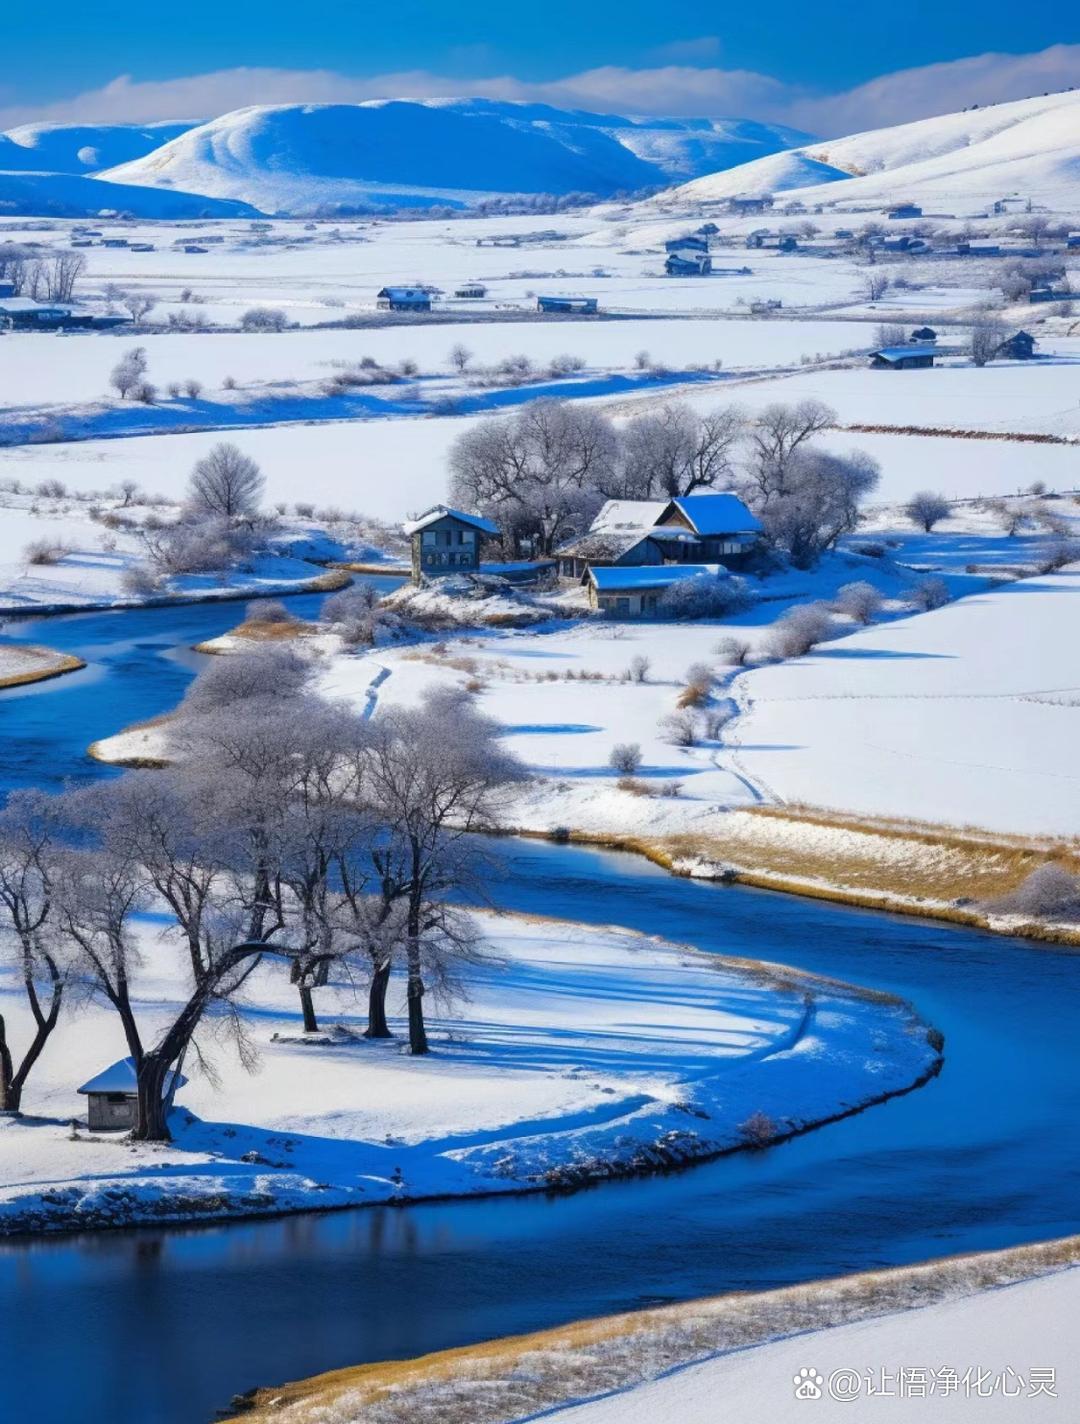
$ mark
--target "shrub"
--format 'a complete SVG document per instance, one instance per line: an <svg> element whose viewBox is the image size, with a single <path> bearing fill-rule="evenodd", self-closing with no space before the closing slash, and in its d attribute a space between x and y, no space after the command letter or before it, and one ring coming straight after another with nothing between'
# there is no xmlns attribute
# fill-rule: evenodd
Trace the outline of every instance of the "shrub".
<svg viewBox="0 0 1080 1424"><path fill-rule="evenodd" d="M281 310L267 307L253 307L244 312L240 321L241 330L245 332L279 332L285 330L288 324L285 312Z"/></svg>
<svg viewBox="0 0 1080 1424"><path fill-rule="evenodd" d="M774 625L769 637L768 645L772 656L782 659L803 656L819 643L829 636L832 626L828 606L821 601L790 608Z"/></svg>
<svg viewBox="0 0 1080 1424"><path fill-rule="evenodd" d="M35 488L35 493L44 498L63 499L67 494L67 488L63 482L54 478L41 480Z"/></svg>
<svg viewBox="0 0 1080 1424"><path fill-rule="evenodd" d="M310 673L310 665L290 647L278 642L259 644L255 650L209 660L188 688L182 704L186 712L201 714L215 711L252 698L289 700L302 690Z"/></svg>
<svg viewBox="0 0 1080 1424"><path fill-rule="evenodd" d="M662 734L669 741L678 746L691 747L697 744L699 727L698 719L693 710L687 708L678 710L662 718L659 725Z"/></svg>
<svg viewBox="0 0 1080 1424"><path fill-rule="evenodd" d="M844 585L839 589L833 605L835 611L849 616L862 625L869 625L880 610L883 600L879 591L867 581L857 581Z"/></svg>
<svg viewBox="0 0 1080 1424"><path fill-rule="evenodd" d="M739 1125L739 1132L745 1142L749 1145L757 1147L765 1147L778 1136L779 1130L775 1121L763 1112L757 1111Z"/></svg>
<svg viewBox="0 0 1080 1424"><path fill-rule="evenodd" d="M1045 551L1039 565L1039 573L1045 573L1055 572L1072 563L1080 561L1080 541L1064 539L1053 542Z"/></svg>
<svg viewBox="0 0 1080 1424"><path fill-rule="evenodd" d="M250 601L247 605L246 610L245 621L264 623L282 624L296 621L291 611L280 600L263 598Z"/></svg>
<svg viewBox="0 0 1080 1424"><path fill-rule="evenodd" d="M711 741L720 741L723 729L737 714L735 707L728 702L725 706L709 709L704 716L704 728L706 738Z"/></svg>
<svg viewBox="0 0 1080 1424"><path fill-rule="evenodd" d="M70 548L56 541L43 539L28 543L23 550L24 559L28 564L38 566L50 566L59 563L65 556L71 552Z"/></svg>
<svg viewBox="0 0 1080 1424"><path fill-rule="evenodd" d="M125 569L121 577L121 582L124 592L133 597L144 598L152 595L158 590L158 581L151 569L146 564L134 564Z"/></svg>
<svg viewBox="0 0 1080 1424"><path fill-rule="evenodd" d="M639 654L631 658L627 671L627 679L638 684L648 682L648 675L651 665L649 658L643 655Z"/></svg>
<svg viewBox="0 0 1080 1424"><path fill-rule="evenodd" d="M1033 870L1015 891L993 903L992 908L1009 913L1046 919L1069 920L1080 919L1080 879L1072 875L1057 863L1048 862Z"/></svg>
<svg viewBox="0 0 1080 1424"><path fill-rule="evenodd" d="M198 399L201 394L202 386L198 380L190 379L184 383L184 390L189 399Z"/></svg>
<svg viewBox="0 0 1080 1424"><path fill-rule="evenodd" d="M751 647L750 643L734 636L729 636L720 640L715 646L714 651L721 661L730 666L746 666L750 660Z"/></svg>
<svg viewBox="0 0 1080 1424"><path fill-rule="evenodd" d="M636 743L619 743L612 748L609 758L609 766L615 771L624 776L634 776L640 768L642 761L642 751L640 745Z"/></svg>
<svg viewBox="0 0 1080 1424"><path fill-rule="evenodd" d="M943 578L931 576L921 579L911 590L910 601L917 608L923 611L929 611L942 607L951 600L948 587Z"/></svg>
<svg viewBox="0 0 1080 1424"><path fill-rule="evenodd" d="M743 610L753 604L754 596L745 581L737 576L717 575L701 573L679 581L669 586L663 593L658 602L659 609L666 616L677 619L713 618L729 615Z"/></svg>

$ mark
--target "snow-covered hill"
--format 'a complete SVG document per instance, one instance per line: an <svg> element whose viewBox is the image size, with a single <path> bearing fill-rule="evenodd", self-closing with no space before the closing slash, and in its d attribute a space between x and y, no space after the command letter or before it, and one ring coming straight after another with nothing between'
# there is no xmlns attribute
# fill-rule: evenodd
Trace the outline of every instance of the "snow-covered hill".
<svg viewBox="0 0 1080 1424"><path fill-rule="evenodd" d="M676 179L743 162L805 141L805 135L779 127L728 119L636 119L559 110L545 105L466 99L414 101L379 100L353 105L286 105L246 107L188 131L145 156L110 169L104 176L118 182L240 199L270 213L304 213L384 206L464 205L493 194L590 192L600 196L666 184Z"/></svg>
<svg viewBox="0 0 1080 1424"><path fill-rule="evenodd" d="M0 171L19 171L62 174L90 174L141 158L194 126L191 122L161 122L145 125L85 125L46 123L25 125L0 133Z"/></svg>
<svg viewBox="0 0 1080 1424"><path fill-rule="evenodd" d="M150 219L225 218L258 216L255 209L240 202L211 198L188 192L150 189L101 180L95 177L64 173L0 171L0 216L80 217L99 215L108 209Z"/></svg>
<svg viewBox="0 0 1080 1424"><path fill-rule="evenodd" d="M812 142L794 150L704 177L664 194L661 203L710 202L737 195L784 191L809 202L854 203L908 200L931 204L936 211L974 212L1003 196L1018 193L1054 210L1080 210L1080 91L1068 91L869 131L833 141Z"/></svg>

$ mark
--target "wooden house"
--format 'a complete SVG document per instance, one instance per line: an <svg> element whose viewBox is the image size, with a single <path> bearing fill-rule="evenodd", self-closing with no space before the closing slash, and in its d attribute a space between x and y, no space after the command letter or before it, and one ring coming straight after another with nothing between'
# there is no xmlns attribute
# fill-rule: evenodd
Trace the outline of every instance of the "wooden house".
<svg viewBox="0 0 1080 1424"><path fill-rule="evenodd" d="M712 274L712 259L707 253L694 251L671 252L665 260L665 273L670 276L707 276Z"/></svg>
<svg viewBox="0 0 1080 1424"><path fill-rule="evenodd" d="M1029 292L1029 303L1032 304L1072 300L1076 294L1069 288L1035 287Z"/></svg>
<svg viewBox="0 0 1080 1424"><path fill-rule="evenodd" d="M874 369L904 370L930 368L934 366L937 352L928 345L920 345L913 343L906 346L884 348L873 353L870 358L870 366Z"/></svg>
<svg viewBox="0 0 1080 1424"><path fill-rule="evenodd" d="M1036 339L1028 332L1022 330L1015 333L1002 342L995 350L994 355L996 359L1023 360L1030 360L1035 358L1035 351Z"/></svg>
<svg viewBox="0 0 1080 1424"><path fill-rule="evenodd" d="M598 313L598 299L593 297L573 296L537 296L537 311L552 314L592 315Z"/></svg>
<svg viewBox="0 0 1080 1424"><path fill-rule="evenodd" d="M403 526L405 534L410 538L412 555L412 579L419 584L424 578L478 572L480 568L480 553L484 542L498 535L498 527L489 520L439 504Z"/></svg>
<svg viewBox="0 0 1080 1424"><path fill-rule="evenodd" d="M381 310L419 312L430 312L432 308L432 295L428 289L411 287L385 287L376 294L376 307Z"/></svg>
<svg viewBox="0 0 1080 1424"><path fill-rule="evenodd" d="M472 300L483 299L488 295L488 287L481 282L471 281L463 284L454 290L455 298Z"/></svg>
<svg viewBox="0 0 1080 1424"><path fill-rule="evenodd" d="M735 494L708 492L679 497L668 502L648 535L663 548L664 562L716 564L732 567L740 565L758 546L763 530L761 522Z"/></svg>
<svg viewBox="0 0 1080 1424"><path fill-rule="evenodd" d="M887 211L887 217L891 220L916 219L923 216L923 209L916 204L908 202L896 205Z"/></svg>
<svg viewBox="0 0 1080 1424"><path fill-rule="evenodd" d="M677 238L670 239L665 242L665 250L669 253L699 252L707 253L709 249L708 239L705 235L687 234Z"/></svg>
<svg viewBox="0 0 1080 1424"><path fill-rule="evenodd" d="M724 571L714 565L685 564L635 567L590 567L585 577L590 606L614 617L630 618L655 616L662 611L661 599L666 591L676 583L701 575L724 576Z"/></svg>
<svg viewBox="0 0 1080 1424"><path fill-rule="evenodd" d="M128 1057L117 1061L76 1090L87 1098L88 1127L92 1131L120 1131L135 1128L137 1118L137 1077L134 1059ZM170 1102L177 1089L186 1085L187 1079L173 1069L166 1077L165 1097Z"/></svg>

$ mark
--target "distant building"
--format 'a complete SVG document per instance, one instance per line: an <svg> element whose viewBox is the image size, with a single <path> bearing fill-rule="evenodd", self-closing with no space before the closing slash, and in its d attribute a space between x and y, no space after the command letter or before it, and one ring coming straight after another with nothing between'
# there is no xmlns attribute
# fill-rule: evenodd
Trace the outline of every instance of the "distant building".
<svg viewBox="0 0 1080 1424"><path fill-rule="evenodd" d="M924 326L913 330L909 339L912 344L934 344L937 340L937 332L928 326Z"/></svg>
<svg viewBox="0 0 1080 1424"><path fill-rule="evenodd" d="M999 215L1016 212L1030 212L1032 205L1030 198L1017 195L1011 195L996 200L992 206L992 211L995 215Z"/></svg>
<svg viewBox="0 0 1080 1424"><path fill-rule="evenodd" d="M155 251L155 244L147 242L130 243L130 251L135 252L151 252Z"/></svg>
<svg viewBox="0 0 1080 1424"><path fill-rule="evenodd" d="M695 230L697 234L707 237L713 236L718 234L720 230L716 224L710 221L704 223Z"/></svg>
<svg viewBox="0 0 1080 1424"><path fill-rule="evenodd" d="M184 244L181 249L185 254L204 254L209 250L205 247L197 244Z"/></svg>
<svg viewBox="0 0 1080 1424"><path fill-rule="evenodd" d="M127 315L97 315L64 305L37 302L30 298L0 295L0 330L49 331L76 329L108 329L128 324L132 319Z"/></svg>
<svg viewBox="0 0 1080 1424"><path fill-rule="evenodd" d="M1080 249L1080 232L1072 232L1067 235L1066 242L1067 248L1072 249Z"/></svg>
<svg viewBox="0 0 1080 1424"><path fill-rule="evenodd" d="M929 368L934 366L937 352L929 347L912 344L905 346L882 349L873 353L870 358L871 368L878 369L903 370Z"/></svg>
<svg viewBox="0 0 1080 1424"><path fill-rule="evenodd" d="M707 252L684 251L670 253L665 262L665 272L671 276L707 276L712 274L712 260Z"/></svg>
<svg viewBox="0 0 1080 1424"><path fill-rule="evenodd" d="M772 209L775 202L771 194L756 196L737 196L727 199L727 210L734 215L743 215L766 212Z"/></svg>
<svg viewBox="0 0 1080 1424"><path fill-rule="evenodd" d="M129 245L129 240L125 238L118 238L112 237L103 239L101 245L107 248L127 248Z"/></svg>
<svg viewBox="0 0 1080 1424"><path fill-rule="evenodd" d="M1000 255L1001 249L1000 245L996 243L983 241L959 241L956 247L958 255L972 256L977 257L996 256Z"/></svg>
<svg viewBox="0 0 1080 1424"><path fill-rule="evenodd" d="M915 219L923 217L923 209L919 206L910 202L896 205L887 210L887 217L891 220Z"/></svg>
<svg viewBox="0 0 1080 1424"><path fill-rule="evenodd" d="M9 297L14 294L14 283L6 280L0 280L0 298Z"/></svg>
<svg viewBox="0 0 1080 1424"><path fill-rule="evenodd" d="M1035 358L1036 339L1028 332L1022 330L1015 333L1002 342L996 349L994 353L995 359L1028 360Z"/></svg>
<svg viewBox="0 0 1080 1424"><path fill-rule="evenodd" d="M752 315L768 314L775 311L782 309L782 300L777 298L770 299L758 299L751 302L749 308Z"/></svg>
<svg viewBox="0 0 1080 1424"><path fill-rule="evenodd" d="M424 578L479 571L481 546L485 541L498 535L498 527L489 520L442 505L437 505L418 518L403 525L404 532L411 540L413 581L419 583Z"/></svg>
<svg viewBox="0 0 1080 1424"><path fill-rule="evenodd" d="M419 311L430 312L432 308L432 295L428 289L416 287L385 287L377 293L376 304L378 309L394 311Z"/></svg>
<svg viewBox="0 0 1080 1424"><path fill-rule="evenodd" d="M488 288L481 282L468 282L457 288L454 293L456 298L465 299L482 299L487 296Z"/></svg>
<svg viewBox="0 0 1080 1424"><path fill-rule="evenodd" d="M87 1097L88 1126L91 1131L120 1131L135 1128L137 1120L137 1074L133 1059L129 1057L117 1061L76 1090ZM164 1090L166 1101L170 1101L178 1088L185 1086L187 1079L173 1069L167 1076Z"/></svg>
<svg viewBox="0 0 1080 1424"><path fill-rule="evenodd" d="M688 234L665 242L665 250L669 253L681 254L687 252L696 252L707 253L709 249L709 244L706 236L694 234Z"/></svg>
<svg viewBox="0 0 1080 1424"><path fill-rule="evenodd" d="M1076 294L1069 288L1035 287L1029 292L1029 304L1063 301L1071 301Z"/></svg>
<svg viewBox="0 0 1080 1424"><path fill-rule="evenodd" d="M537 310L546 313L583 315L598 314L598 299L591 297L569 296L537 296Z"/></svg>

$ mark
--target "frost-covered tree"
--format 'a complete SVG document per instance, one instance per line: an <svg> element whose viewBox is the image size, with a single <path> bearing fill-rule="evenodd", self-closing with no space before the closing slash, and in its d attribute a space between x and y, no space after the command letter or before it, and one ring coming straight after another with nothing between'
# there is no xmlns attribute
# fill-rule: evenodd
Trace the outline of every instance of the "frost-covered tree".
<svg viewBox="0 0 1080 1424"><path fill-rule="evenodd" d="M266 483L257 463L232 443L220 442L195 464L188 482L187 500L190 508L202 514L228 519L255 514Z"/></svg>
<svg viewBox="0 0 1080 1424"><path fill-rule="evenodd" d="M1005 326L999 318L990 313L982 313L972 324L969 340L969 353L974 366L983 367L993 359L1005 338Z"/></svg>
<svg viewBox="0 0 1080 1424"><path fill-rule="evenodd" d="M799 568L811 568L842 535L858 527L860 503L875 489L880 479L880 469L873 457L856 450L845 454L826 452L801 442L784 460L776 478L766 482L767 493L755 500L769 542Z"/></svg>
<svg viewBox="0 0 1080 1424"><path fill-rule="evenodd" d="M787 493L789 468L801 449L819 433L835 425L837 418L835 410L821 402L810 399L794 404L772 403L755 416L748 429L749 457L747 463L747 475L756 504L764 505Z"/></svg>
<svg viewBox="0 0 1080 1424"><path fill-rule="evenodd" d="M639 743L618 743L613 746L609 756L609 766L622 776L631 776L636 775L642 763L642 751Z"/></svg>
<svg viewBox="0 0 1080 1424"><path fill-rule="evenodd" d="M738 407L720 407L701 416L685 403L674 402L630 420L624 429L614 481L604 488L613 497L636 499L671 499L702 490L728 486L732 481L734 456L744 432L746 417Z"/></svg>
<svg viewBox="0 0 1080 1424"><path fill-rule="evenodd" d="M127 351L113 369L110 375L110 383L124 400L143 383L148 366L148 360L145 348L135 347Z"/></svg>
<svg viewBox="0 0 1080 1424"><path fill-rule="evenodd" d="M776 658L785 659L803 656L819 643L829 637L832 627L829 605L819 601L793 607L778 619L770 631L768 642L769 652Z"/></svg>
<svg viewBox="0 0 1080 1424"><path fill-rule="evenodd" d="M450 363L459 374L463 374L473 358L473 353L461 343L456 343L450 350L448 358Z"/></svg>
<svg viewBox="0 0 1080 1424"><path fill-rule="evenodd" d="M949 516L951 506L944 496L930 491L920 491L914 495L904 508L904 512L911 521L926 532L931 532L936 524Z"/></svg>
<svg viewBox="0 0 1080 1424"><path fill-rule="evenodd" d="M857 622L864 625L869 625L880 610L883 601L881 593L875 586L867 581L854 581L840 587L834 602L835 610L852 618Z"/></svg>

